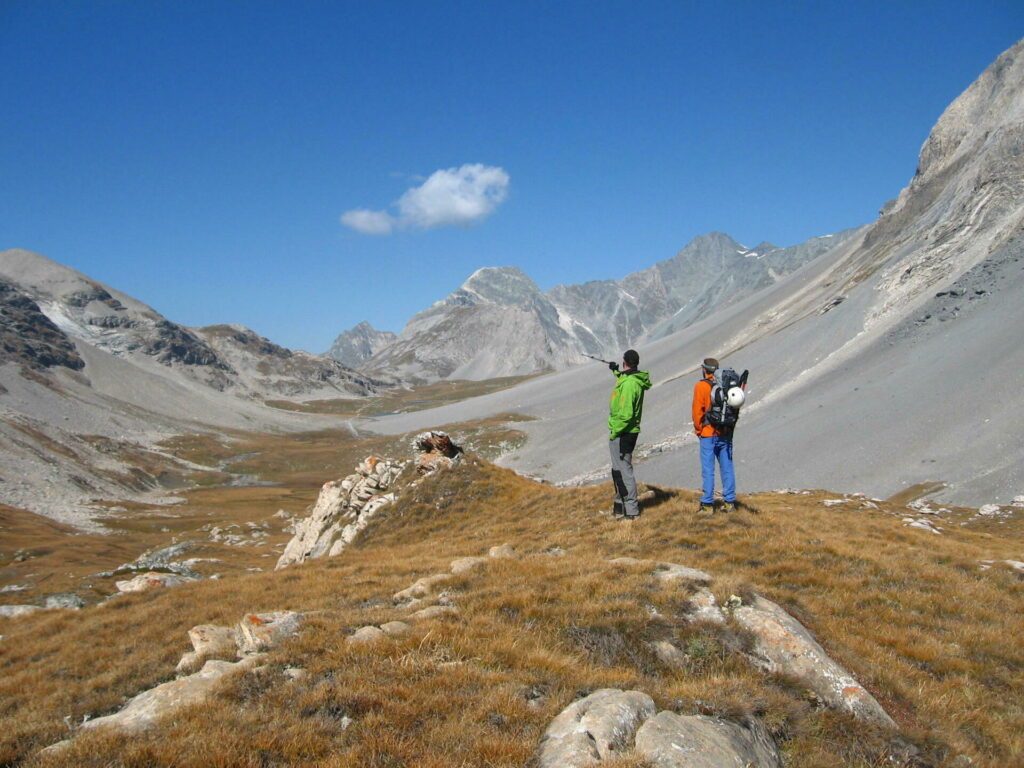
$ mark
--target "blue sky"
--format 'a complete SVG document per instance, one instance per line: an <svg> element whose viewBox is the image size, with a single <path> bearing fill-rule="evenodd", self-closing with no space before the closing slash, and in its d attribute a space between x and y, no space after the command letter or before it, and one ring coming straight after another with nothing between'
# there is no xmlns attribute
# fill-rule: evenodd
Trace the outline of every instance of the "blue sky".
<svg viewBox="0 0 1024 768"><path fill-rule="evenodd" d="M0 135L0 246L34 249L135 296L186 325L241 321L282 344L321 352L339 331L362 319L398 331L409 315L451 291L480 265L519 265L544 288L560 283L619 276L671 256L695 235L719 229L750 245L765 239L783 245L869 221L914 172L918 150L941 111L999 54L1024 34L1024 3L757 3L615 2L315 3L41 2L0 4L0 93L5 114ZM364 234L341 223L343 213L357 209L373 211L372 227L390 234Z"/></svg>

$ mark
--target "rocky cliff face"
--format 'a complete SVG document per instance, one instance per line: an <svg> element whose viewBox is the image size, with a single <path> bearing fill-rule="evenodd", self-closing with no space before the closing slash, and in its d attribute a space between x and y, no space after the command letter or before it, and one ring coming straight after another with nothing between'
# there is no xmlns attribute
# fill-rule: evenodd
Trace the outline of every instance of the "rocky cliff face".
<svg viewBox="0 0 1024 768"><path fill-rule="evenodd" d="M666 336L718 310L734 304L845 242L856 230L850 230L783 249L767 243L748 249L722 232L697 237L673 258L619 280L603 280L574 285L560 285L545 293L523 272L513 267L479 269L459 289L411 319L399 337L362 363L366 370L418 381L445 378L482 379L564 369L584 361L584 354L617 359L626 348Z"/></svg>
<svg viewBox="0 0 1024 768"><path fill-rule="evenodd" d="M369 322L364 321L338 335L330 348L324 355L352 368L357 368L397 339L397 335L389 331L380 331L374 328Z"/></svg>
<svg viewBox="0 0 1024 768"><path fill-rule="evenodd" d="M11 283L0 280L0 363L13 362L29 369L40 370L58 366L78 371L85 366L71 340L45 315L31 298Z"/></svg>

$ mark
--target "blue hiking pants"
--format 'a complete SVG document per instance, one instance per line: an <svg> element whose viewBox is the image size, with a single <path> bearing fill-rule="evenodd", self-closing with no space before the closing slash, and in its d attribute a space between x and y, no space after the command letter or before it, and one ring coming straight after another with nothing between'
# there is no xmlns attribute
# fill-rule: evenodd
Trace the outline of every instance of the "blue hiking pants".
<svg viewBox="0 0 1024 768"><path fill-rule="evenodd" d="M714 503L715 469L716 458L719 464L723 489L724 500L728 503L734 503L736 499L736 485L733 461L733 446L731 437L727 438L716 436L714 437L700 437L700 454L702 471L703 491L700 503L710 505Z"/></svg>

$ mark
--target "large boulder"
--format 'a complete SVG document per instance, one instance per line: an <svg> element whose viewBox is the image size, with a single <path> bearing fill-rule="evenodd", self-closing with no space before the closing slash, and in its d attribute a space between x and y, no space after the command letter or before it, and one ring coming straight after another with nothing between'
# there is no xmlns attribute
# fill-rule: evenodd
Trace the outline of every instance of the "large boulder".
<svg viewBox="0 0 1024 768"><path fill-rule="evenodd" d="M635 753L653 768L781 768L782 762L776 746L762 725L757 720L751 720L744 725L704 716L682 716L666 710L645 721L636 734Z"/></svg>
<svg viewBox="0 0 1024 768"><path fill-rule="evenodd" d="M778 605L760 596L750 605L742 605L734 609L732 614L737 624L753 636L754 644L750 654L755 664L768 672L795 678L814 692L830 707L847 712L859 719L893 728L897 726L876 700L850 673L829 657L807 629Z"/></svg>
<svg viewBox="0 0 1024 768"><path fill-rule="evenodd" d="M571 704L556 717L546 730L540 746L538 764L540 768L571 768L589 765L624 754L632 746L635 733L642 723L655 713L656 707L650 696L638 691L624 691L616 689L601 689Z"/></svg>

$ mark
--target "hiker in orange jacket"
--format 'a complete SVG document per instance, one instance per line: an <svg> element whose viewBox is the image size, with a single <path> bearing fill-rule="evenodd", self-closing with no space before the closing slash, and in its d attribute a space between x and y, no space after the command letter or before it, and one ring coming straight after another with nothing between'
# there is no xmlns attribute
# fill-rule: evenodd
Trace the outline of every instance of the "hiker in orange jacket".
<svg viewBox="0 0 1024 768"><path fill-rule="evenodd" d="M692 418L695 432L699 439L702 474L702 493L698 513L704 516L714 514L715 461L718 462L722 481L725 511L734 511L736 500L736 482L733 462L732 427L721 430L709 423L706 417L712 406L711 398L715 377L719 364L715 358L706 358L702 365L702 378L695 384L692 405Z"/></svg>

